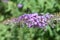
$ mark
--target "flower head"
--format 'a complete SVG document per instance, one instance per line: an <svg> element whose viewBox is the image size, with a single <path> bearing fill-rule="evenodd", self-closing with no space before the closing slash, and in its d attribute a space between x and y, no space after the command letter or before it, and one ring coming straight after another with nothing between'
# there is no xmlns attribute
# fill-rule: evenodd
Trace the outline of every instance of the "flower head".
<svg viewBox="0 0 60 40"><path fill-rule="evenodd" d="M47 26L48 22L48 20L53 16L49 14L42 15L38 15L38 13L35 13L31 14L25 14L21 16L20 15L17 19L11 20L14 22L20 23L19 22L21 23L21 22L27 25L30 29L30 27L35 27L36 26L42 28L46 26ZM22 21L23 21L24 22L22 22Z"/></svg>
<svg viewBox="0 0 60 40"><path fill-rule="evenodd" d="M47 21L46 23L47 20L45 16L40 16L36 13L34 14L25 14L19 17L18 19L22 20L20 19L24 20L24 23L29 27L35 26L36 25L40 27L42 27L46 26Z"/></svg>

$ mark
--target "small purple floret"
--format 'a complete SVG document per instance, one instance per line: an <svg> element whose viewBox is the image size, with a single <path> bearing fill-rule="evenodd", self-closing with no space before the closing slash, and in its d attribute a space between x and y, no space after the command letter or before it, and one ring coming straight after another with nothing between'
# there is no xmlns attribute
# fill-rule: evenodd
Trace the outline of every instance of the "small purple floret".
<svg viewBox="0 0 60 40"><path fill-rule="evenodd" d="M19 7L17 8L22 8L23 5L21 4L16 5Z"/></svg>

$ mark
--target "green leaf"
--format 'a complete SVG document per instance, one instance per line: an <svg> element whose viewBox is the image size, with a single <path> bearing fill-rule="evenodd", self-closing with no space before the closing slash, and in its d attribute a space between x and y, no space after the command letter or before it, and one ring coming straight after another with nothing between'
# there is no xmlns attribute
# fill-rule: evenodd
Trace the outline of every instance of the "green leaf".
<svg viewBox="0 0 60 40"><path fill-rule="evenodd" d="M4 20L4 16L0 15L0 21L3 21Z"/></svg>
<svg viewBox="0 0 60 40"><path fill-rule="evenodd" d="M53 31L52 31L50 26L46 26L46 30L49 31L50 36L53 36Z"/></svg>

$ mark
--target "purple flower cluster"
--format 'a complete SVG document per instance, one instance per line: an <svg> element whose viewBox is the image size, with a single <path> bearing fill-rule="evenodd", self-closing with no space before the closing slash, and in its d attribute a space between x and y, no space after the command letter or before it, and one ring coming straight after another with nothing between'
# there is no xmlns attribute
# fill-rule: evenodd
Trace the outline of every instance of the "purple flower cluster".
<svg viewBox="0 0 60 40"><path fill-rule="evenodd" d="M48 23L47 24L48 20L53 16L49 14L48 13L44 15L38 15L38 13L35 13L31 14L25 14L21 16L18 18L18 22L24 21L22 22L24 23L29 27L35 27L36 26L41 28L45 27Z"/></svg>

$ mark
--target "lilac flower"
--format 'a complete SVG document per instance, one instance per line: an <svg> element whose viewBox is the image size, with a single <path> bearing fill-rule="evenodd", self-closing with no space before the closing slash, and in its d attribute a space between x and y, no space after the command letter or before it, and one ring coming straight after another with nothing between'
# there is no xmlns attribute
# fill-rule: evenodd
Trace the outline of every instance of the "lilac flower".
<svg viewBox="0 0 60 40"><path fill-rule="evenodd" d="M44 24L48 22L45 21L47 21L45 17L46 16L39 16L39 18L38 22L39 20L38 25L39 27L43 27L47 25Z"/></svg>
<svg viewBox="0 0 60 40"><path fill-rule="evenodd" d="M38 15L38 13L34 13L32 14L25 14L21 16L18 17L17 20L15 20L12 22L16 21L17 22L21 22L25 24L29 27L29 28L34 26L35 27L36 26L42 28L46 26L47 26L48 22L47 24L48 20L53 16L49 14L42 15ZM24 22L22 22L22 21L23 21Z"/></svg>
<svg viewBox="0 0 60 40"><path fill-rule="evenodd" d="M17 8L22 8L23 5L21 4L16 5L19 7Z"/></svg>
<svg viewBox="0 0 60 40"><path fill-rule="evenodd" d="M49 14L41 15L39 17L38 13L33 13L35 14L25 14L21 16L20 16L17 18L18 22L22 22L23 20L23 23L27 25L29 28L35 26L42 28L46 26L47 26L48 23L46 22L53 16Z"/></svg>
<svg viewBox="0 0 60 40"><path fill-rule="evenodd" d="M21 18L24 20L24 24L25 22L27 26L30 27L36 25L41 26L39 27L43 27L46 20L43 20L46 18L43 16L38 16L37 12L36 14L25 14L18 18L22 19Z"/></svg>
<svg viewBox="0 0 60 40"><path fill-rule="evenodd" d="M24 15L18 17L18 21L24 20L23 21L28 19L28 14L24 14Z"/></svg>
<svg viewBox="0 0 60 40"><path fill-rule="evenodd" d="M50 17L52 16L48 13L44 15L46 16L45 17L48 19L52 18Z"/></svg>

